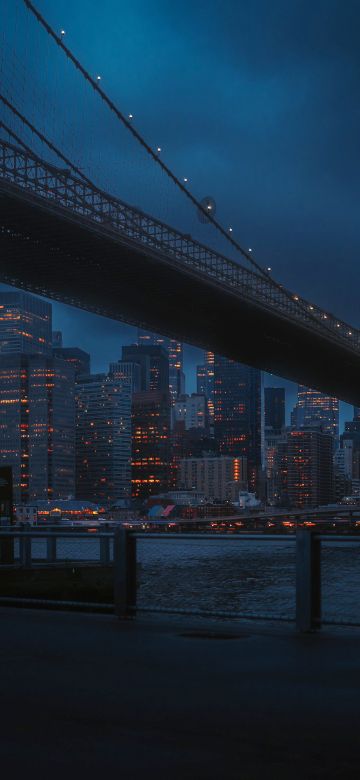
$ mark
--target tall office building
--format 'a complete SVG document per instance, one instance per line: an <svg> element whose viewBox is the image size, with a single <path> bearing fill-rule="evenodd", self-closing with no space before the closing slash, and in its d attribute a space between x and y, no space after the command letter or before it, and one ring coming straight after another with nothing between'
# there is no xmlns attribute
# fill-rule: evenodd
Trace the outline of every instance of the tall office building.
<svg viewBox="0 0 360 780"><path fill-rule="evenodd" d="M191 395L184 395L179 397L174 403L172 411L172 420L173 426L180 422L184 422L184 430L197 429L202 429L208 436L209 430L209 424L207 403L205 395L192 393Z"/></svg>
<svg viewBox="0 0 360 780"><path fill-rule="evenodd" d="M85 376L90 374L90 354L77 347L61 347L53 347L53 354L54 356L66 361L69 365L73 367L75 374L75 379L78 381L80 377Z"/></svg>
<svg viewBox="0 0 360 780"><path fill-rule="evenodd" d="M265 424L265 428L269 428L274 435L279 435L284 427L285 423L285 389L282 387L266 387L264 391Z"/></svg>
<svg viewBox="0 0 360 780"><path fill-rule="evenodd" d="M304 427L320 426L323 432L331 434L336 441L339 435L339 403L338 399L324 394L316 390L311 389L302 385L298 385L298 398L291 417L291 422L294 429L298 430Z"/></svg>
<svg viewBox="0 0 360 780"><path fill-rule="evenodd" d="M213 425L214 417L214 366L215 356L213 352L209 351L204 351L204 364L197 366L197 393L205 395L207 400L210 425Z"/></svg>
<svg viewBox="0 0 360 780"><path fill-rule="evenodd" d="M0 355L13 354L39 354L50 357L52 344L52 305L41 299L22 291L0 292Z"/></svg>
<svg viewBox="0 0 360 780"><path fill-rule="evenodd" d="M280 433L274 433L271 426L265 426L265 460L266 482L266 494L267 502L272 506L283 504L287 504L287 490L286 479L287 469L286 471L287 439L285 429Z"/></svg>
<svg viewBox="0 0 360 780"><path fill-rule="evenodd" d="M110 363L109 370L109 376L111 379L122 380L127 380L130 385L132 393L141 391L141 370L139 364L120 360L116 362Z"/></svg>
<svg viewBox="0 0 360 780"><path fill-rule="evenodd" d="M111 378L105 375L91 375L80 382L76 388L76 492L77 498L108 504L121 499L129 499L131 494L131 386L128 380Z"/></svg>
<svg viewBox="0 0 360 780"><path fill-rule="evenodd" d="M151 392L169 393L169 361L167 351L162 346L156 345L143 345L124 346L122 349L122 363L131 363L138 364L140 368L140 392L152 391Z"/></svg>
<svg viewBox="0 0 360 780"><path fill-rule="evenodd" d="M170 485L170 425L171 403L169 391L165 393L154 391L148 391L134 394L132 405L132 497L139 499L144 499L153 494L168 490Z"/></svg>
<svg viewBox="0 0 360 780"><path fill-rule="evenodd" d="M249 486L253 491L258 488L260 473L263 465L262 386L261 371L223 357L215 355L214 368L214 424L215 437L219 443L221 454L226 455L243 456L247 457Z"/></svg>
<svg viewBox="0 0 360 780"><path fill-rule="evenodd" d="M183 369L183 344L177 340L162 336L143 329L138 329L138 346L160 346L164 348L168 356L169 362L169 390L172 402L180 395L184 394L185 390L185 377Z"/></svg>
<svg viewBox="0 0 360 780"><path fill-rule="evenodd" d="M74 371L64 361L43 355L19 354L0 355L0 462L13 468L14 495L16 503L26 503L38 500L73 497L75 489L75 441L74 400Z"/></svg>
<svg viewBox="0 0 360 780"><path fill-rule="evenodd" d="M307 507L314 507L330 503L333 499L333 435L324 432L320 429L303 428L289 431L287 435L287 488L288 498L290 506Z"/></svg>

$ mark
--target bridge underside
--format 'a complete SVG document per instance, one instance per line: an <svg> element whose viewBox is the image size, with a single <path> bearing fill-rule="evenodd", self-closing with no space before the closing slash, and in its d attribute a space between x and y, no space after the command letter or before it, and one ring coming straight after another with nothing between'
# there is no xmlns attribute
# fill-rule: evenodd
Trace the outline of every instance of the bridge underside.
<svg viewBox="0 0 360 780"><path fill-rule="evenodd" d="M273 310L267 310L212 280L194 272L183 264L147 248L123 239L105 226L91 222L32 195L21 193L10 184L0 183L0 280L111 318L143 326L217 352L231 358L321 390L356 405L360 405L360 356L315 331L310 330L295 321L291 322Z"/></svg>

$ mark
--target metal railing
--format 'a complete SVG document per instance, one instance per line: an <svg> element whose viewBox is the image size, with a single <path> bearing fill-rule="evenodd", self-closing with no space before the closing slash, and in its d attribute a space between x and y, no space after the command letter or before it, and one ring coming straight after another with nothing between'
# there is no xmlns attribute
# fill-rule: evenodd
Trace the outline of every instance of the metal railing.
<svg viewBox="0 0 360 780"><path fill-rule="evenodd" d="M97 543L97 554L90 559L82 559L83 566L95 562L100 566L113 566L113 604L102 604L104 608L123 619L134 617L137 612L158 612L168 614L198 615L212 617L291 621L291 618L271 614L249 613L221 610L188 609L138 606L137 601L137 541L170 541L176 544L180 540L232 541L260 541L268 543L294 542L296 549L296 600L295 621L298 632L307 632L316 630L327 624L358 625L355 621L322 620L321 578L322 542L359 542L359 536L350 534L320 534L316 530L299 527L294 535L237 533L183 532L169 536L161 532L136 532L121 527L114 532L98 532L90 537ZM89 532L65 531L56 528L43 530L36 529L26 530L10 529L0 530L0 565L8 567L18 566L30 570L35 564L45 566L64 563L64 559L57 556L61 540L89 540ZM0 603L28 603L32 605L51 604L56 602L49 600L1 597L0 591ZM34 556L33 541L46 540L46 553L40 560ZM99 607L99 604L68 601L56 601L62 606ZM17 553L14 546L17 540L18 546Z"/></svg>
<svg viewBox="0 0 360 780"><path fill-rule="evenodd" d="M356 352L360 351L360 331L303 298L275 285L272 280L250 270L162 222L75 176L70 170L59 168L0 138L0 179L32 195L38 196L53 207L68 210L93 224L106 235L116 236L141 248L145 245L148 251L166 257L168 261L182 269L186 266L192 272L210 279L241 297L288 318L294 319L310 330L318 330L331 341L335 341Z"/></svg>

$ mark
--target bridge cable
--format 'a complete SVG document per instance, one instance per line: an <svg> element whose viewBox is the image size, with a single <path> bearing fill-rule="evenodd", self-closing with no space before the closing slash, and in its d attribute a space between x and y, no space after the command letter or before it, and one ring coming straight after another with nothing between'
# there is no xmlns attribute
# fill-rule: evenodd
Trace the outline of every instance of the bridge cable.
<svg viewBox="0 0 360 780"><path fill-rule="evenodd" d="M289 290L279 283L234 239L197 199L157 154L129 120L125 116L99 85L98 81L94 79L91 75L65 44L62 37L58 35L30 0L23 0L24 4L50 36L62 50L80 72L84 78L93 88L121 123L128 129L135 139L139 142L154 161L158 165L180 190L207 219L223 236L259 273L267 282L290 300L293 306L295 304L310 319L316 322L317 326L322 326L324 330L328 331L334 336L338 336L329 326L310 312L308 306L304 305L298 296L294 296ZM81 177L86 178L83 173Z"/></svg>
<svg viewBox="0 0 360 780"><path fill-rule="evenodd" d="M24 124L64 162L70 168L92 189L101 195L109 199L109 195L98 187L68 158L40 131L4 96L0 92L0 99ZM10 135L35 159L43 165L51 165L35 154L31 148L12 130L1 120L0 125ZM139 224L136 218L132 218L127 211L126 218L136 230L137 233L142 235L148 239L150 235ZM115 202L126 208L130 211L133 211L128 205L114 196L110 196L110 201ZM163 248L162 242L158 240L155 236L152 236L152 243L156 245L161 249ZM65 178L61 171L57 171L57 175L62 178Z"/></svg>

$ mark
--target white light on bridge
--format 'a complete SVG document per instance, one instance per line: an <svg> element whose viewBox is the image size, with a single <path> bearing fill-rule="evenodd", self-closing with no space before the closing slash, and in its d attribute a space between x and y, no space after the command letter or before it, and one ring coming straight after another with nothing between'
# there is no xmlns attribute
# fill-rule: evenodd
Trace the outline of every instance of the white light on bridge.
<svg viewBox="0 0 360 780"><path fill-rule="evenodd" d="M250 248L248 250L250 254L252 252L252 248Z"/></svg>
<svg viewBox="0 0 360 780"><path fill-rule="evenodd" d="M312 312L314 308L312 305L311 306L310 304L309 308Z"/></svg>
<svg viewBox="0 0 360 780"><path fill-rule="evenodd" d="M293 298L296 302L297 301L299 300L299 297L296 295L294 295Z"/></svg>
<svg viewBox="0 0 360 780"><path fill-rule="evenodd" d="M340 328L340 323L336 323L336 327Z"/></svg>
<svg viewBox="0 0 360 780"><path fill-rule="evenodd" d="M233 228L231 227L229 227L229 232L233 232Z"/></svg>
<svg viewBox="0 0 360 780"><path fill-rule="evenodd" d="M267 267L266 271L267 269L267 272L271 272L272 268L271 267Z"/></svg>
<svg viewBox="0 0 360 780"><path fill-rule="evenodd" d="M184 177L183 180L186 184L188 182L188 178L186 177Z"/></svg>
<svg viewBox="0 0 360 780"><path fill-rule="evenodd" d="M161 147L157 147L157 152L160 153L161 151Z"/></svg>
<svg viewBox="0 0 360 780"><path fill-rule="evenodd" d="M129 119L133 119L133 115L131 112L128 116Z"/></svg>
<svg viewBox="0 0 360 780"><path fill-rule="evenodd" d="M100 81L101 80L101 76L99 75L97 75L97 81Z"/></svg>
<svg viewBox="0 0 360 780"><path fill-rule="evenodd" d="M60 33L62 37L65 36L66 33L64 29L61 29Z"/></svg>
<svg viewBox="0 0 360 780"><path fill-rule="evenodd" d="M350 336L352 336L352 331L349 331L348 334Z"/></svg>

